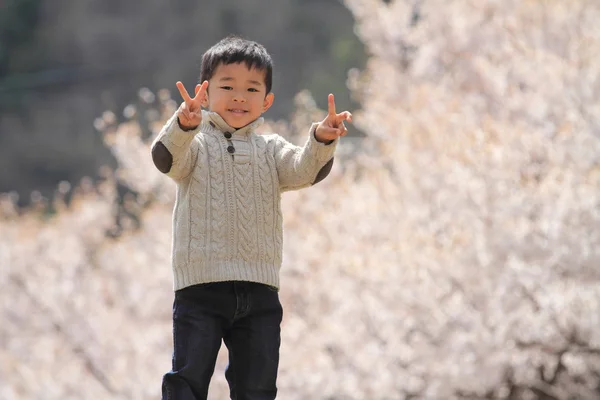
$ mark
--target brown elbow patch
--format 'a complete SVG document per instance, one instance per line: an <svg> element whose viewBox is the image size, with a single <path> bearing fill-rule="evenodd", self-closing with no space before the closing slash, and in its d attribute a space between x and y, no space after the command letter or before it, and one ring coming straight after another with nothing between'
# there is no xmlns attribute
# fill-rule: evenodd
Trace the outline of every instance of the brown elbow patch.
<svg viewBox="0 0 600 400"><path fill-rule="evenodd" d="M312 184L313 185L317 184L328 176L332 168L334 160L334 158L332 158L321 168Z"/></svg>
<svg viewBox="0 0 600 400"><path fill-rule="evenodd" d="M165 174L169 172L172 166L173 160L172 155L166 147L162 142L157 142L153 147L151 151L153 161L158 170Z"/></svg>

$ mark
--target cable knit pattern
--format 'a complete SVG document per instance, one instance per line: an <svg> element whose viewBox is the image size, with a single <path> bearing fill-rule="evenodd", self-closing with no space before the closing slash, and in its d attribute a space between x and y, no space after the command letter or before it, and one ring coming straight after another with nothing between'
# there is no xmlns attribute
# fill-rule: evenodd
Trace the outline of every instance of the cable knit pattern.
<svg viewBox="0 0 600 400"><path fill-rule="evenodd" d="M263 223L261 227L260 235L262 235L264 246L264 252L261 256L271 259L276 260L275 245L274 239L276 234L275 217L275 211L279 206L279 197L273 189L278 186L276 173L273 173L276 169L272 158L266 156L267 147L263 137L256 141L257 147L257 153L258 175L260 180L258 182L259 189L257 196L262 207L262 215Z"/></svg>
<svg viewBox="0 0 600 400"><path fill-rule="evenodd" d="M227 241L226 207L224 205L225 194L224 173L221 149L218 139L214 137L207 137L209 158L209 168L213 173L210 178L210 211L211 231L212 233L210 247L211 254L210 263L224 263L227 259L226 245Z"/></svg>
<svg viewBox="0 0 600 400"><path fill-rule="evenodd" d="M238 238L237 257L246 262L256 258L256 252L258 243L254 240L256 238L253 231L254 219L257 215L252 201L254 196L251 189L252 184L249 166L234 164L234 181L237 218Z"/></svg>
<svg viewBox="0 0 600 400"><path fill-rule="evenodd" d="M177 182L177 194L173 215L173 257L174 289L177 290L193 284L237 280L259 282L279 288L279 272L282 262L283 222L280 203L282 192L310 186L314 181L320 169L333 157L337 142L327 145L317 142L314 137L315 124L311 127L309 138L303 147L295 146L278 135L256 135L255 130L262 122L262 118L238 130L228 126L218 114L204 111L202 123L195 131L181 131L175 115L165 125L154 142L161 141L173 156L173 164L167 174ZM224 135L225 131L233 134L232 142L239 152L238 157L227 152L228 142Z"/></svg>
<svg viewBox="0 0 600 400"><path fill-rule="evenodd" d="M207 259L207 245L209 233L207 223L211 219L207 218L190 218L190 244L195 242L195 246L189 246L189 260L195 262L206 263ZM206 190L193 190L193 188L205 188L207 184L206 174L201 169L200 164L197 164L194 172L191 177L190 184L191 189L188 195L189 200L190 215L196 215L205 212L207 203L207 196ZM183 269L183 273L188 275L190 280L203 280L203 270L193 269Z"/></svg>

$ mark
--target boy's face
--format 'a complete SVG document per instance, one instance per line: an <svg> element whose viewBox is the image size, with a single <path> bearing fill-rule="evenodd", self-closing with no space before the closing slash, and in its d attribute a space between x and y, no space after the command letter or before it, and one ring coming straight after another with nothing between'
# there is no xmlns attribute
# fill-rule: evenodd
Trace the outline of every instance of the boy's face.
<svg viewBox="0 0 600 400"><path fill-rule="evenodd" d="M209 81L207 97L202 104L205 108L217 113L232 127L238 129L254 121L272 105L274 97L272 93L267 94L264 82L264 72L256 69L250 69L243 63L234 63L232 64L220 64Z"/></svg>

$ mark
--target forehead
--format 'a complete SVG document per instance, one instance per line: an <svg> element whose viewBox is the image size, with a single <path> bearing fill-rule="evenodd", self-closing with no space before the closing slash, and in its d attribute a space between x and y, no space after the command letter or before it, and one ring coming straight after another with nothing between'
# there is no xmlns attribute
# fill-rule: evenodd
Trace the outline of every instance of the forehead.
<svg viewBox="0 0 600 400"><path fill-rule="evenodd" d="M217 65L217 67L213 75L213 80L224 80L247 81L255 81L261 84L264 84L265 76L265 71L254 68L250 68L244 63L221 64Z"/></svg>

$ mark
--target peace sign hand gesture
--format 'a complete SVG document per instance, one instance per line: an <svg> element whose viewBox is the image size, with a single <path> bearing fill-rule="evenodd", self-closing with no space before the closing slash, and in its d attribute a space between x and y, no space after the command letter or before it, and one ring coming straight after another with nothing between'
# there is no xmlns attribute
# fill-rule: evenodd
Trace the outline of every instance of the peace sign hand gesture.
<svg viewBox="0 0 600 400"><path fill-rule="evenodd" d="M337 139L339 137L345 136L348 132L344 124L344 121L352 122L352 115L349 111L344 111L338 114L336 113L334 97L333 93L328 95L328 113L324 120L320 122L315 131L315 137L317 141L324 143Z"/></svg>
<svg viewBox="0 0 600 400"><path fill-rule="evenodd" d="M201 106L206 97L208 81L204 81L201 85L197 84L195 88L195 94L194 98L191 98L181 81L177 81L176 85L184 101L180 106L177 113L179 124L183 130L192 130L196 128L200 125L202 118L202 113Z"/></svg>

